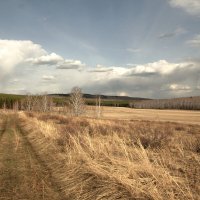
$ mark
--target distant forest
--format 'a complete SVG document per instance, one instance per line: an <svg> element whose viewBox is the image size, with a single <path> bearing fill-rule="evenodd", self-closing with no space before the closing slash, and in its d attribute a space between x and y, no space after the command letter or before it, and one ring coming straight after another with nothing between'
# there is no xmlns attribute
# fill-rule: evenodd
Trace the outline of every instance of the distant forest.
<svg viewBox="0 0 200 200"><path fill-rule="evenodd" d="M167 99L149 100L145 101L135 102L130 103L130 107L140 109L174 109L191 110L200 110L200 96L196 97L179 98Z"/></svg>
<svg viewBox="0 0 200 200"><path fill-rule="evenodd" d="M200 96L194 97L179 98L167 99L148 99L136 97L130 97L112 96L100 95L101 100L101 106L124 107L128 107L138 109L169 109L192 110L200 110ZM4 108L13 109L17 107L18 109L23 110L28 107L32 104L39 109L43 102L48 102L48 106L68 106L69 94L62 94L40 95L34 95L30 96L24 95L2 94L0 94L0 108ZM85 99L85 105L96 106L96 99L99 95L83 94L83 98Z"/></svg>

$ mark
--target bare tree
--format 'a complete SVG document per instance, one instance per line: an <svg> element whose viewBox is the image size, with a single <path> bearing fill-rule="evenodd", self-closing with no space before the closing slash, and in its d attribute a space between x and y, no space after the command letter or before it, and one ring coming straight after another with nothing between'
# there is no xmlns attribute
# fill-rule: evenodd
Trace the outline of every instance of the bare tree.
<svg viewBox="0 0 200 200"><path fill-rule="evenodd" d="M25 108L27 111L31 111L32 110L32 106L33 96L29 94L26 96L26 98L24 102L25 104Z"/></svg>
<svg viewBox="0 0 200 200"><path fill-rule="evenodd" d="M6 103L5 101L3 104L3 109L5 112L7 108Z"/></svg>
<svg viewBox="0 0 200 200"><path fill-rule="evenodd" d="M85 109L85 103L83 97L82 91L81 88L77 87L73 87L75 88L72 88L69 100L70 107L72 112L75 116L78 116L84 113Z"/></svg>
<svg viewBox="0 0 200 200"><path fill-rule="evenodd" d="M42 95L28 95L23 99L22 99L20 103L21 107L21 109L31 112L30 111L44 112L48 112L52 111L53 104L53 100L52 97L51 97L46 94Z"/></svg>
<svg viewBox="0 0 200 200"><path fill-rule="evenodd" d="M19 102L17 101L13 103L13 111L17 112L19 109Z"/></svg>
<svg viewBox="0 0 200 200"><path fill-rule="evenodd" d="M40 99L39 104L40 102L41 101L41 111L44 112L48 112L52 111L53 105L53 101L52 97L48 96L45 92L44 95L41 96L41 100Z"/></svg>
<svg viewBox="0 0 200 200"><path fill-rule="evenodd" d="M100 118L102 113L101 106L101 95L98 95L96 98L96 112L97 118Z"/></svg>

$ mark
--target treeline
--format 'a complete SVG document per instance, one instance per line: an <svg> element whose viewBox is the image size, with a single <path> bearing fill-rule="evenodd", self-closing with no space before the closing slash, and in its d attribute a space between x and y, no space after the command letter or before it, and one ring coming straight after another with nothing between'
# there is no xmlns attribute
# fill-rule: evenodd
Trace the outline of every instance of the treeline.
<svg viewBox="0 0 200 200"><path fill-rule="evenodd" d="M131 101L129 100L123 100L109 99L105 99L101 98L101 106L105 106L118 107L129 107ZM54 104L58 107L62 107L68 105L69 100L70 96L62 97L52 96ZM96 106L96 99L98 96L97 94L96 98L88 98L84 97L84 94L83 96L84 100L86 105L92 106ZM140 100L136 100L133 102L135 102Z"/></svg>
<svg viewBox="0 0 200 200"><path fill-rule="evenodd" d="M53 100L53 98L47 95L25 95L27 96L21 95L17 95L1 94L0 97L0 108L3 109L23 110L30 111L37 111L44 112L51 111L54 105Z"/></svg>
<svg viewBox="0 0 200 200"><path fill-rule="evenodd" d="M39 110L39 105L43 105L44 97L50 101L52 106L59 107L64 107L68 106L70 96L68 95L64 96L48 95L22 95L4 94L0 94L0 108L3 108L12 109L16 107L20 110L24 110L28 108L28 110ZM130 107L130 100L125 100L109 99L105 99L101 98L101 106L121 107ZM84 101L86 105L92 106L96 106L96 100L97 96L96 94L96 98L86 98L83 94ZM140 100L134 100L134 102L138 102ZM29 102L31 101L32 103Z"/></svg>
<svg viewBox="0 0 200 200"><path fill-rule="evenodd" d="M101 102L101 106L105 106L118 107L129 107L130 105L130 101L116 100L106 100L102 99ZM86 99L85 101L86 105L96 106L96 101L95 99L91 99L90 101L90 99Z"/></svg>
<svg viewBox="0 0 200 200"><path fill-rule="evenodd" d="M200 97L191 97L187 98L182 98L168 99L150 100L138 102L132 102L130 103L130 107L134 108L143 109L174 109L191 110L200 110Z"/></svg>
<svg viewBox="0 0 200 200"><path fill-rule="evenodd" d="M16 103L21 101L24 97L23 95L18 95L4 94L0 94L0 108L5 108L12 109Z"/></svg>
<svg viewBox="0 0 200 200"><path fill-rule="evenodd" d="M3 109L28 110L26 111L40 111L44 112L51 111L53 107L65 107L69 106L69 97L58 97L46 95L20 95L4 94L0 94L0 108ZM148 100L138 101L140 100L131 101L113 100L109 100L101 99L101 106L124 107L129 107L139 109L171 109L194 110L200 110L200 96L198 97L180 98L168 99ZM96 100L94 99L84 99L86 105L96 106Z"/></svg>

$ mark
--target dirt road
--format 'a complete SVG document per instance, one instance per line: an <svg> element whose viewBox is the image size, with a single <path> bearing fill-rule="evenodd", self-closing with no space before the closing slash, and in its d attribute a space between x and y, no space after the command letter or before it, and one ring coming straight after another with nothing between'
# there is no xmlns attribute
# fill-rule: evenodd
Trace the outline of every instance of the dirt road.
<svg viewBox="0 0 200 200"><path fill-rule="evenodd" d="M47 200L56 200L63 199L51 175L51 174L35 153L31 145L25 135L18 129L18 125L14 116L12 115L5 118L3 125L0 128L0 200L27 200L31 199L38 200L46 199Z"/></svg>

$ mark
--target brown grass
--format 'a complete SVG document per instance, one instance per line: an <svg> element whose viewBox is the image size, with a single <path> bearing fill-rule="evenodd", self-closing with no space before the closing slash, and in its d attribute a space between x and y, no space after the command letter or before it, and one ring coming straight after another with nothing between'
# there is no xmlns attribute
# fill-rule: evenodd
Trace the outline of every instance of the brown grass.
<svg viewBox="0 0 200 200"><path fill-rule="evenodd" d="M26 115L21 112L20 117L22 129L28 133L28 137L34 147L47 164L56 180L61 187L67 199L79 199L83 200L96 199L108 199L112 200L119 199L164 199L168 200L177 199L200 199L200 155L199 151L200 127L197 125L182 125L174 123L139 121L100 120L81 118L69 118L58 115L48 115L38 114Z"/></svg>

